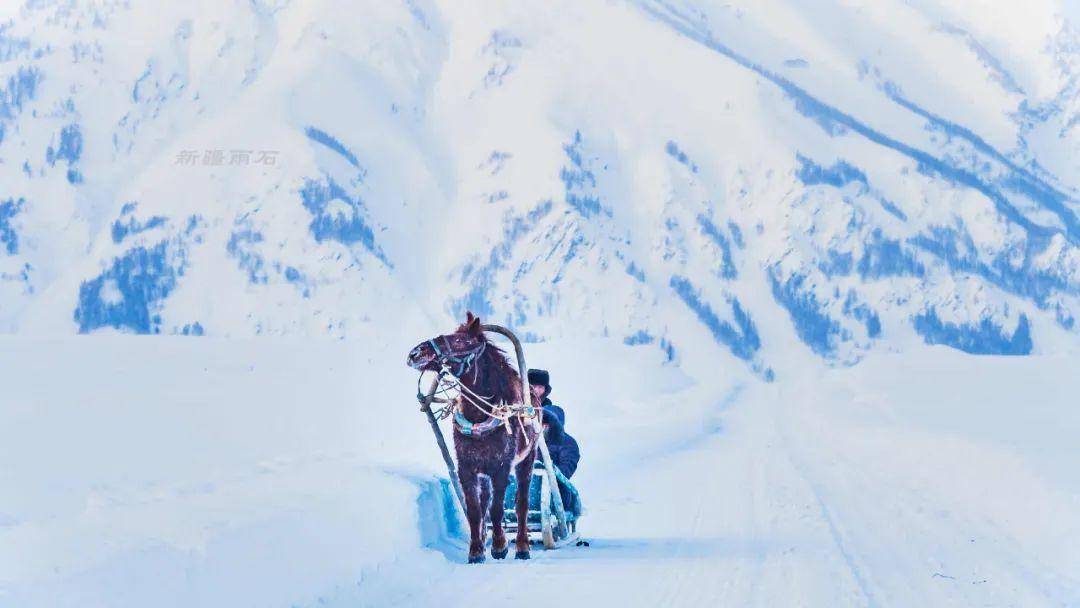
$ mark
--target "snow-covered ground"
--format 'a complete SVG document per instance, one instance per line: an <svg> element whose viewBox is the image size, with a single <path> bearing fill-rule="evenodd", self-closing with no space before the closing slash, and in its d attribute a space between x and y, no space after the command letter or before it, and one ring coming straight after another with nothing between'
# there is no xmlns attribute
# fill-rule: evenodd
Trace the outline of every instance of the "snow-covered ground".
<svg viewBox="0 0 1080 608"><path fill-rule="evenodd" d="M461 531L429 430L411 397L415 373L402 362L411 342L379 347L350 341L100 337L53 340L6 338L0 341L4 404L0 414L0 606L310 606L463 605L514 600L522 605L550 605L552 592L581 605L1072 606L1080 603L1080 416L1075 357L974 358L943 347L926 347L907 355L874 355L852 369L807 365L787 382L765 383L749 372L720 367L705 381L693 380L654 349L608 340L556 341L527 347L530 364L548 366L584 455L577 480L588 507L582 530L593 546L535 553L533 561L465 565Z"/></svg>

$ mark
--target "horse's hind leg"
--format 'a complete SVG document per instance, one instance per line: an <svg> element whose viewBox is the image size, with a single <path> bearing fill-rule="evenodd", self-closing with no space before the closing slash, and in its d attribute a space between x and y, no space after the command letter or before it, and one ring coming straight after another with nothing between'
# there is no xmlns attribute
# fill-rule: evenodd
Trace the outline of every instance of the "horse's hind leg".
<svg viewBox="0 0 1080 608"><path fill-rule="evenodd" d="M528 534L528 520L529 498L533 464L534 458L526 457L514 467L517 481L515 510L518 524L515 545L516 550L515 559L530 559L530 548Z"/></svg>
<svg viewBox="0 0 1080 608"><path fill-rule="evenodd" d="M481 482L475 469L470 467L470 470L459 469L459 478L465 498L466 517L470 528L470 544L468 558L468 563L479 563L484 561L482 531L484 526L480 501L480 490L479 486Z"/></svg>
<svg viewBox="0 0 1080 608"><path fill-rule="evenodd" d="M509 479L509 466L497 467L490 477L492 489L492 500L490 508L490 513L493 535L491 554L494 559L504 559L508 553L508 545L503 526L505 494Z"/></svg>

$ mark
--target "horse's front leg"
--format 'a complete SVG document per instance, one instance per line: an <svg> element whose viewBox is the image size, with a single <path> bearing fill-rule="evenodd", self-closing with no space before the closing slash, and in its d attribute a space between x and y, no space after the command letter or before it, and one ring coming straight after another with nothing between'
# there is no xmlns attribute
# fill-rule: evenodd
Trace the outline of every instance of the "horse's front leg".
<svg viewBox="0 0 1080 608"><path fill-rule="evenodd" d="M530 559L530 547L528 533L528 521L529 497L533 465L535 455L525 457L515 467L515 471L517 484L515 509L518 523L515 545L516 550L515 559Z"/></svg>
<svg viewBox="0 0 1080 608"><path fill-rule="evenodd" d="M478 484L480 497L479 502L481 513L480 538L481 546L486 546L487 540L487 526L490 509L491 493L491 489L490 476L484 476L488 478L480 477Z"/></svg>
<svg viewBox="0 0 1080 608"><path fill-rule="evenodd" d="M465 498L466 516L470 529L470 544L468 558L468 564L484 562L483 547L483 516L480 501L479 489L480 481L476 467L459 468L459 478Z"/></svg>
<svg viewBox="0 0 1080 608"><path fill-rule="evenodd" d="M491 554L494 559L504 559L508 553L508 545L503 526L505 494L509 479L509 465L502 467L497 467L490 476L492 488L492 495L490 513L493 535Z"/></svg>

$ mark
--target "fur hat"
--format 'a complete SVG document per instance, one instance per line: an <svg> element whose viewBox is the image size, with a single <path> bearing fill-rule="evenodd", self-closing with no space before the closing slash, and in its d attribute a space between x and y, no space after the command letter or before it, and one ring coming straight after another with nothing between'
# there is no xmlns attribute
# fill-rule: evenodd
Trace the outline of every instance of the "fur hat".
<svg viewBox="0 0 1080 608"><path fill-rule="evenodd" d="M550 379L548 371L540 369L529 369L527 375L529 383L536 385L541 385L545 387L545 397L551 392Z"/></svg>

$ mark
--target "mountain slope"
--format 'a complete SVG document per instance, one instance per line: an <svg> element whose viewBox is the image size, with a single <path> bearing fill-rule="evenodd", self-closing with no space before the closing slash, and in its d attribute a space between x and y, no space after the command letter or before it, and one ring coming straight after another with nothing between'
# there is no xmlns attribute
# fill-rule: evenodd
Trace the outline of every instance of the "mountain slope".
<svg viewBox="0 0 1080 608"><path fill-rule="evenodd" d="M1074 349L1080 288L1078 20L1068 3L1048 1L1021 8L925 1L814 5L788 1L713 5L685 0L505 7L501 4L325 2L188 3L166 8L106 3L32 3L15 10L0 32L0 170L5 186L0 195L0 324L6 331L38 335L109 330L237 336L273 334L379 338L386 323L439 329L470 308L537 341L578 334L611 336L651 349L690 369L715 356L745 366L763 379L775 378L789 344L832 362L853 363L872 350L905 350L914 342L941 343L971 353L1059 352Z"/></svg>

